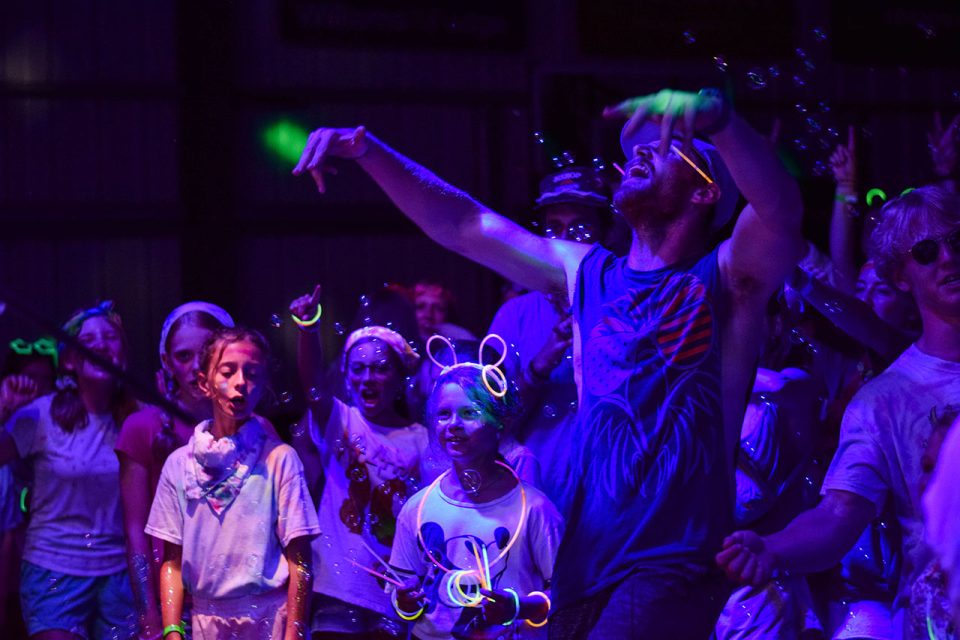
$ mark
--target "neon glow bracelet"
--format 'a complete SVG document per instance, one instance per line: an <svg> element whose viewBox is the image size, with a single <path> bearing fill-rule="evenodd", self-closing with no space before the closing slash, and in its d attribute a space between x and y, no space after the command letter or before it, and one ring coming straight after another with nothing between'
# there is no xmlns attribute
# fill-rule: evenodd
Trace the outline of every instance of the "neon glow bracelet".
<svg viewBox="0 0 960 640"><path fill-rule="evenodd" d="M318 303L315 315L310 320L303 320L295 314L291 314L291 318L298 327L302 329L312 327L320 320L322 313L322 306Z"/></svg>
<svg viewBox="0 0 960 640"><path fill-rule="evenodd" d="M547 610L547 614L541 622L535 623L528 619L525 620L528 625L535 628L541 627L547 624L550 609L553 607L550 599L545 592L537 591L533 591L528 594L528 596L540 596L545 600L548 608Z"/></svg>

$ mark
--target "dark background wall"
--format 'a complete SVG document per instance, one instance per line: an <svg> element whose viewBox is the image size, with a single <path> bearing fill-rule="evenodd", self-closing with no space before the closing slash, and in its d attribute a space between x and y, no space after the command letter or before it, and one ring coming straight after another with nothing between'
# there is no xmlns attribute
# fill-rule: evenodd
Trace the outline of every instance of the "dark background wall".
<svg viewBox="0 0 960 640"><path fill-rule="evenodd" d="M960 75L952 45L960 34L960 11L950 3L733 0L729 2L576 0L494 2L299 0L6 0L0 8L0 295L60 322L72 310L100 298L116 299L129 327L135 371L144 379L157 365L154 347L164 315L183 299L204 298L223 304L241 321L268 331L282 358L292 362L294 329L269 327L269 317L317 281L326 287L325 340L332 351L340 346L329 325L350 322L360 295L389 283L434 276L456 288L461 324L482 333L498 304L499 278L432 244L408 224L358 168L344 164L323 198L262 143L265 129L283 119L304 126L366 124L373 132L499 210L524 220L539 176L551 167L550 158L568 149L584 162L595 156L617 160L616 126L597 117L604 104L664 87L720 86L732 92L737 108L764 132L781 116L781 147L802 181L809 206L807 228L813 239L823 243L831 195L829 178L818 167L848 123L856 125L862 150L864 184L896 192L929 179L925 133L937 108L952 116L960 107ZM8 312L0 318L0 339L39 334L40 329ZM277 386L290 388L294 381L284 372ZM535 144L532 132L543 131L545 144Z"/></svg>

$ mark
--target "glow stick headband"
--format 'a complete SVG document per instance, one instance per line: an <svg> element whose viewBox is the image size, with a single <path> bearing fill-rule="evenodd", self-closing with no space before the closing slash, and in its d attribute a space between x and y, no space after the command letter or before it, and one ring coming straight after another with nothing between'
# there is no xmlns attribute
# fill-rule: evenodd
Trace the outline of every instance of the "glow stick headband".
<svg viewBox="0 0 960 640"><path fill-rule="evenodd" d="M70 337L76 337L79 333L85 321L93 317L102 316L106 317L110 322L118 327L122 327L122 321L120 316L114 309L114 303L110 300L105 300L99 304L90 308L78 311L66 321L61 329ZM61 351L65 348L65 344L60 342L59 347Z"/></svg>
<svg viewBox="0 0 960 640"><path fill-rule="evenodd" d="M480 370L482 380L488 392L499 399L504 397L508 390L508 381L500 366L506 360L507 346L505 341L499 334L489 334L480 342L478 353L478 362L458 363L456 352L451 341L443 335L435 334L428 339L425 348L427 355L433 364L442 369L440 376L457 368L468 367ZM435 358L431 350L431 346L436 339L445 343L452 353L453 365L444 365ZM498 340L502 346L499 359L495 363L489 364L482 364L484 347L492 339ZM491 378L496 384L496 390L491 383Z"/></svg>

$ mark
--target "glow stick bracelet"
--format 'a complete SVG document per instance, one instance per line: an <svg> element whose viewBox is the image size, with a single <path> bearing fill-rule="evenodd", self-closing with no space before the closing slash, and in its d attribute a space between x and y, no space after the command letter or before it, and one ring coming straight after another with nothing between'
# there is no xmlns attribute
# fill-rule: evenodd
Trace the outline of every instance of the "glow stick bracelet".
<svg viewBox="0 0 960 640"><path fill-rule="evenodd" d="M303 320L295 314L291 314L291 318L298 327L303 328L308 328L313 326L320 320L322 313L322 306L318 303L315 315L310 320Z"/></svg>
<svg viewBox="0 0 960 640"><path fill-rule="evenodd" d="M485 589L490 589L488 581L486 583L484 567L476 543L473 543L473 553L475 557L477 565L477 571L481 587Z"/></svg>
<svg viewBox="0 0 960 640"><path fill-rule="evenodd" d="M540 596L546 601L547 607L547 614L541 622L535 623L528 619L526 619L527 624L534 628L538 628L543 626L547 623L550 609L553 607L550 599L545 592L537 591L533 591L528 594L528 596Z"/></svg>

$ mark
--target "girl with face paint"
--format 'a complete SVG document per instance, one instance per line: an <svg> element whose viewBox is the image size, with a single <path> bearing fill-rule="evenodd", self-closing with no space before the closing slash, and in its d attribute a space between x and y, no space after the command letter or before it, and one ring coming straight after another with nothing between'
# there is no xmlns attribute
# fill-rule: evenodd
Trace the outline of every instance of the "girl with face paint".
<svg viewBox="0 0 960 640"><path fill-rule="evenodd" d="M384 596L383 583L367 571L382 572L393 542L397 515L404 501L418 489L421 461L429 443L426 428L410 419L404 396L407 377L415 373L419 357L400 334L383 326L367 326L349 334L340 361L348 402L335 398L322 376L314 371L322 360L314 326L303 326L300 336L300 368L306 391L310 406L302 428L293 429L294 445L305 462L323 534L312 542L316 575L313 598L312 638L389 638L399 628L388 600ZM319 286L312 294L297 299L290 305L293 315L308 323L319 303Z"/></svg>

